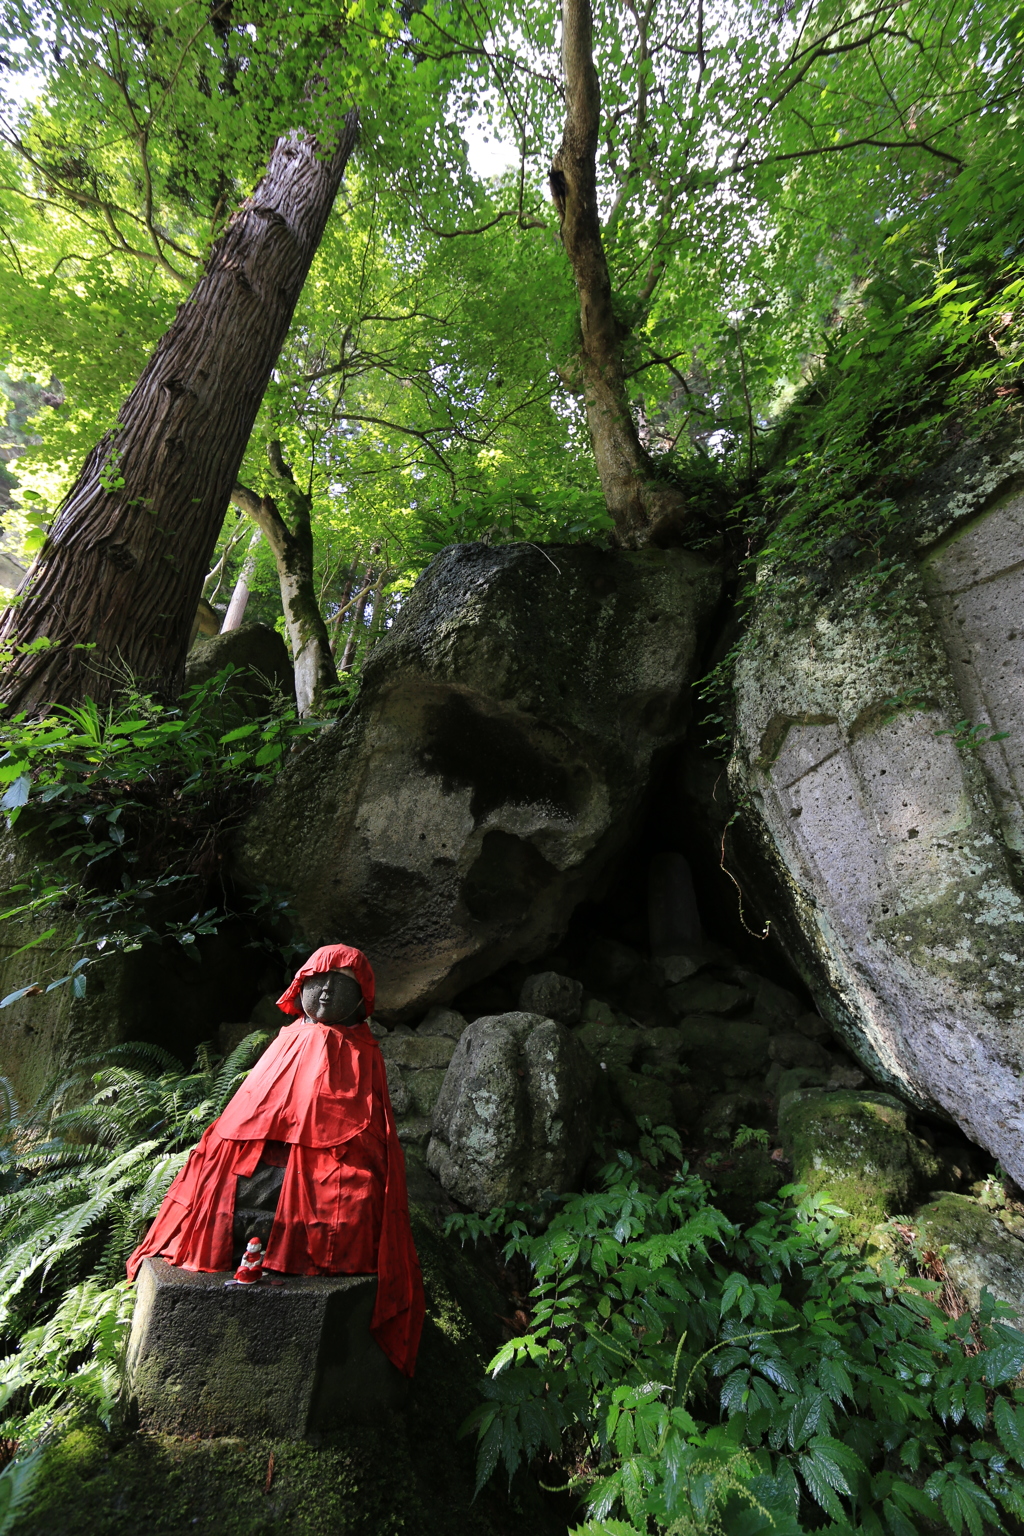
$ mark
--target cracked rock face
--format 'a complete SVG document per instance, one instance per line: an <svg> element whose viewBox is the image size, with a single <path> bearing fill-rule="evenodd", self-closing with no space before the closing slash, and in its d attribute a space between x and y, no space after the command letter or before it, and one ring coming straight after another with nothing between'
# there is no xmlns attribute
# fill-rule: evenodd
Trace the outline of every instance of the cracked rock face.
<svg viewBox="0 0 1024 1536"><path fill-rule="evenodd" d="M433 1112L431 1139L427 1151L427 1166L452 1197L480 1212L510 1200L535 1200L546 1191L564 1192L574 1187L589 1153L594 1130L592 1098L597 1069L579 1041L564 1025L536 1014L515 1012L478 1019L465 1030L453 1054Z"/></svg>
<svg viewBox="0 0 1024 1536"><path fill-rule="evenodd" d="M1024 834L1024 448L1018 441L986 453L974 447L948 463L906 507L904 561L882 603L866 604L860 574L839 575L794 625L776 603L762 603L737 673L738 739L730 777L746 803L744 867L825 1014L872 1073L917 1104L945 1112L1019 1180L1024 1178L1024 909L1021 855Z"/></svg>
<svg viewBox="0 0 1024 1536"><path fill-rule="evenodd" d="M396 622L368 660L358 701L342 723L297 758L241 831L234 868L243 883L280 889L288 895L300 938L312 946L341 938L368 951L377 972L379 1012L390 1020L405 1020L512 960L528 960L555 944L577 903L592 891L634 828L654 756L682 737L699 638L720 592L720 574L697 556L681 551L609 552L585 546L559 547L461 545L445 550L418 582Z"/></svg>

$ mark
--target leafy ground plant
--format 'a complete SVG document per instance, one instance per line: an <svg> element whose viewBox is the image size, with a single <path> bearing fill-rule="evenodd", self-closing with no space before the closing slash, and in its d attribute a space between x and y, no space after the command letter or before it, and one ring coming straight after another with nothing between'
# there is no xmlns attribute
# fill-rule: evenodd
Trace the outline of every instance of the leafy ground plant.
<svg viewBox="0 0 1024 1536"><path fill-rule="evenodd" d="M503 1461L508 1472L546 1455L584 1498L587 1518L575 1536L639 1536L721 1531L731 1536L793 1536L812 1531L871 1536L911 1536L938 1528L976 1536L1024 1516L1024 1394L1014 1385L1024 1365L1024 1336L1005 1321L1010 1311L985 1293L980 1316L949 1317L932 1300L939 1288L884 1259L874 1268L841 1242L827 1197L804 1198L796 1187L780 1191L795 1204L760 1204L757 1223L742 1230L709 1204L707 1187L682 1165L670 1177L650 1168L658 1156L649 1137L646 1157L622 1152L604 1170L599 1191L568 1196L545 1213L510 1206L481 1217L454 1215L448 1227L466 1238L491 1235L533 1272L532 1313L527 1327L494 1356L482 1402L464 1426L478 1434L480 1487Z"/></svg>
<svg viewBox="0 0 1024 1536"><path fill-rule="evenodd" d="M8 826L33 852L32 868L9 888L0 921L33 924L31 936L17 953L42 946L61 950L63 975L33 978L0 1000L1 1008L32 994L70 983L77 996L85 996L88 967L113 954L139 948L144 943L175 942L198 960L195 943L231 915L220 868L223 840L286 761L290 751L330 722L298 718L294 701L273 697L255 718L234 667L188 689L172 707L128 687L121 703L100 709L92 699L75 708L56 708L42 720L19 715L0 723L0 785Z"/></svg>

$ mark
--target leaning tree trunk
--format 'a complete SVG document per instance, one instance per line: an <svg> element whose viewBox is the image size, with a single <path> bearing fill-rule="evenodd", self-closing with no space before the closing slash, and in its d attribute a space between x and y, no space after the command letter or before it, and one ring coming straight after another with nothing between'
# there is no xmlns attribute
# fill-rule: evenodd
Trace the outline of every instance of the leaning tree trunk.
<svg viewBox="0 0 1024 1536"><path fill-rule="evenodd" d="M628 401L623 359L625 332L614 314L610 274L600 229L595 162L600 129L600 89L593 57L593 24L590 0L562 0L562 50L567 109L563 141L552 162L551 189L562 219L562 241L574 274L580 305L581 342L580 369L590 437L605 501L621 542L630 546L673 541L685 520L686 500L678 489L658 480L655 464L641 443Z"/></svg>
<svg viewBox="0 0 1024 1536"><path fill-rule="evenodd" d="M328 631L317 600L314 579L314 555L311 519L312 499L296 485L290 468L283 460L280 442L272 442L267 449L271 470L291 505L292 527L287 524L274 499L237 484L232 491L232 501L257 523L275 556L283 608L292 649L297 707L301 716L319 713L328 706L327 691L339 683Z"/></svg>
<svg viewBox="0 0 1024 1536"><path fill-rule="evenodd" d="M145 689L173 697L179 688L201 586L261 401L357 137L359 117L354 109L341 122L333 146L296 131L276 141L263 179L213 249L205 273L165 334L111 431L90 454L78 480L63 503L44 547L0 629L0 642L14 651L0 683L0 702L36 713L52 702L73 702L87 692L102 701L120 688L129 674ZM49 640L46 648L21 650L28 642Z"/></svg>

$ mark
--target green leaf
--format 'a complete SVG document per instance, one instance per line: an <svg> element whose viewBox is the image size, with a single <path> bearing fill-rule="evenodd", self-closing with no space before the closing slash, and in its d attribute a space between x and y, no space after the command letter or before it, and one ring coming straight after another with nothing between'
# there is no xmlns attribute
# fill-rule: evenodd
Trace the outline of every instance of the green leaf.
<svg viewBox="0 0 1024 1536"><path fill-rule="evenodd" d="M1002 1445L1017 1462L1024 1467L1024 1408L1014 1407L1005 1397L996 1396L993 1405L993 1420Z"/></svg>
<svg viewBox="0 0 1024 1536"><path fill-rule="evenodd" d="M27 804L31 788L31 777L27 775L21 775L13 782L0 800L0 809L7 810L14 810L22 807Z"/></svg>

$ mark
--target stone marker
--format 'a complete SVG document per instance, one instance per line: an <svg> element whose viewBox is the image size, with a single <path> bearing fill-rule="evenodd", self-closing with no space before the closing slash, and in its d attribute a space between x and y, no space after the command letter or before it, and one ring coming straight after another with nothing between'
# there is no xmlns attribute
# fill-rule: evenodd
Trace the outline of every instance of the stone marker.
<svg viewBox="0 0 1024 1536"><path fill-rule="evenodd" d="M556 1021L522 1011L475 1020L458 1042L433 1112L427 1167L451 1197L479 1212L509 1200L535 1201L547 1190L562 1192L573 1189L590 1152L593 1130L593 1092L597 1070L575 1033Z"/></svg>
<svg viewBox="0 0 1024 1536"><path fill-rule="evenodd" d="M158 1258L148 1258L141 1266L126 1368L127 1392L143 1429L179 1434L304 1436L330 1430L350 1419L401 1406L408 1384L371 1337L369 1327L377 1290L377 1276L282 1277L280 1285L267 1279L248 1287L225 1287L228 1275L181 1270Z"/></svg>

